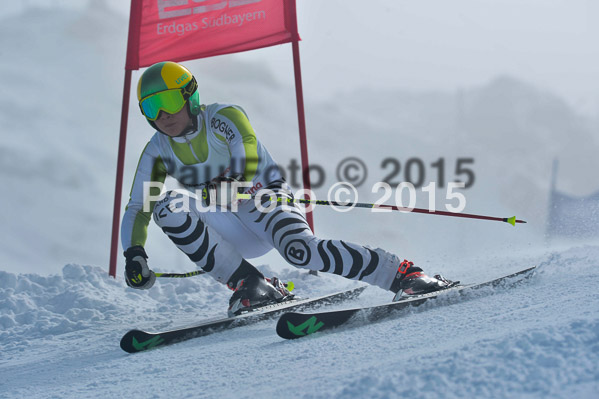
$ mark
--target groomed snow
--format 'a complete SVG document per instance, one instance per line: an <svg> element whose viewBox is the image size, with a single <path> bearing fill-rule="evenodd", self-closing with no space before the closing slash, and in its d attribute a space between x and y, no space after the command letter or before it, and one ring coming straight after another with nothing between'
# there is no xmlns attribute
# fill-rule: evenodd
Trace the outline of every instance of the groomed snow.
<svg viewBox="0 0 599 399"><path fill-rule="evenodd" d="M164 329L174 325L189 324L204 317L222 315L229 292L205 277L157 283L156 289L140 293L124 287L123 283L108 277L103 269L76 265L65 265L61 275L14 274L3 272L0 277L1 396L7 398L30 397L226 397L383 398L387 397L460 398L466 397L595 398L599 390L599 302L598 246L585 246L516 258L492 257L483 265L487 278L508 273L533 264L539 265L536 276L515 288L486 289L452 305L442 299L369 326L342 329L288 342L276 336L274 320L215 334L147 352L130 355L119 349L119 338L130 328ZM311 296L359 284L328 276L316 277L290 270L282 276L295 281L298 295ZM389 294L370 286L360 299L344 306L372 304L389 298ZM469 269L483 267L480 263L452 267L456 274L472 274Z"/></svg>

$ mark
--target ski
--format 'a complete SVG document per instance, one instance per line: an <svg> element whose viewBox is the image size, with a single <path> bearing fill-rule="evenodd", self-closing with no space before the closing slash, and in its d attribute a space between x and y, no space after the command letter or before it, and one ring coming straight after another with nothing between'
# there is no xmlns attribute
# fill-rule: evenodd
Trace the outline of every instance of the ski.
<svg viewBox="0 0 599 399"><path fill-rule="evenodd" d="M229 329L272 318L285 311L307 309L319 305L333 303L354 298L361 294L365 287L356 288L311 299L294 299L284 302L265 306L238 316L206 320L200 324L159 332L151 332L135 329L129 331L121 338L120 347L126 352L133 353L171 344Z"/></svg>
<svg viewBox="0 0 599 399"><path fill-rule="evenodd" d="M515 273L478 284L459 285L443 290L412 297L398 301L373 306L325 312L313 313L285 312L278 320L276 330L279 336L286 339L296 339L319 331L323 331L349 324L353 326L368 324L391 316L402 309L418 306L430 300L452 292L462 294L485 287L494 287L502 285L511 286L531 276L536 267L532 267Z"/></svg>

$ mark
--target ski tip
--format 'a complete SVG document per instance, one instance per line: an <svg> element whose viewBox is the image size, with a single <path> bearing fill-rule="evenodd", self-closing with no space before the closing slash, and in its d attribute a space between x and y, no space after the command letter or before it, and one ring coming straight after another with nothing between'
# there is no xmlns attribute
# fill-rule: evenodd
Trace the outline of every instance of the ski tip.
<svg viewBox="0 0 599 399"><path fill-rule="evenodd" d="M238 193L237 195L237 199L251 199L251 194Z"/></svg>

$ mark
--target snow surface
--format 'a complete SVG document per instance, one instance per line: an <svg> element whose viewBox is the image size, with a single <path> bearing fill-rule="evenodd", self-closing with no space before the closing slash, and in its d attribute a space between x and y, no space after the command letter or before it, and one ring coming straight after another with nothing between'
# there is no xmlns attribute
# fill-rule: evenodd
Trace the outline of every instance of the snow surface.
<svg viewBox="0 0 599 399"><path fill-rule="evenodd" d="M276 337L273 320L130 356L117 346L122 335L131 328L164 329L224 315L230 291L206 276L158 282L151 291L139 292L126 288L120 274L114 279L107 276L107 269L127 20L92 1L93 8L30 8L0 23L0 76L4 94L0 102L0 123L6 132L0 145L0 178L3 186L0 252L0 398L85 397L448 397L599 398L599 243L545 241L550 166L555 157L562 161L557 188L574 195L585 195L598 189L597 121L579 114L558 97L512 77L502 76L483 86L464 89L461 93L352 90L332 101L314 102L305 89L311 161L326 166L327 182L316 194L322 197L334 180L334 165L347 156L359 155L372 169L366 184L360 189L361 201L380 199L368 189L390 171L376 168L384 157L421 158L428 164L444 156L450 182L457 157L475 157L476 184L467 191L467 212L525 218L530 224L520 226L416 215L374 214L357 210L343 215L324 208L315 210L317 234L385 248L415 261L427 271L467 282L482 281L538 264L537 276L518 288L489 290L471 295L461 304L439 303L408 311L372 326L344 329L291 342ZM294 92L290 82L281 83L258 64L248 62L240 55L187 63L198 74L204 102L236 102L246 109L259 135L281 165L299 157ZM294 281L299 296L315 296L362 284L325 274L316 277L284 265L277 253L253 261L266 273ZM155 271L190 271L191 263L152 225L147 247ZM138 157L150 133L132 98L124 187L127 194ZM389 293L370 286L357 301L339 306L370 305L389 300ZM437 207L443 207L444 190L437 190ZM418 206L427 206L427 198L420 196Z"/></svg>
<svg viewBox="0 0 599 399"><path fill-rule="evenodd" d="M117 346L121 336L130 328L165 329L223 313L229 292L206 277L161 283L148 292L137 292L107 276L104 269L67 264L59 276L0 273L0 373L0 396L8 398L33 397L228 397L383 398L387 397L450 398L476 397L503 398L519 397L534 398L561 397L596 398L599 391L599 273L599 246L585 246L516 258L489 257L484 264L461 265L455 268L466 278L475 269L489 277L512 272L525 265L539 264L538 273L524 284L510 289L488 289L467 296L467 300L444 306L443 299L372 325L317 334L297 341L284 341L276 335L274 319L138 354L128 355ZM295 271L281 275L296 282L298 295L311 296L358 284L328 275L316 277ZM369 286L363 296L350 305L374 304L390 297L382 290Z"/></svg>

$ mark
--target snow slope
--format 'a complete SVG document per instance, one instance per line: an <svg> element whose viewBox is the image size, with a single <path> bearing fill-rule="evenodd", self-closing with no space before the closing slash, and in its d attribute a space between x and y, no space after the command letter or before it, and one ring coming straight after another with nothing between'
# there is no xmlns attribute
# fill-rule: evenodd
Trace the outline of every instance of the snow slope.
<svg viewBox="0 0 599 399"><path fill-rule="evenodd" d="M530 222L522 226L404 214L338 213L325 207L315 210L317 234L382 247L414 260L427 270L465 281L481 281L537 264L540 271L528 284L509 291L484 292L460 304L417 309L372 326L319 335L295 342L284 342L274 334L274 320L130 357L118 348L119 339L130 327L167 328L223 314L230 292L205 276L161 282L147 293L126 289L119 272L116 280L106 276L127 21L103 7L95 8L31 8L0 23L0 76L4 95L0 102L0 123L5 132L0 143L0 180L3 184L0 259L0 397L338 397L566 397L593 398L599 396L598 281L599 247L596 242L544 242L550 164L556 156L562 162L557 188L577 196L597 190L597 123L579 114L556 96L509 76L457 93L353 90L326 102L311 102L309 81L305 90L311 161L324 166L328 177L316 194L322 198L335 179L335 165L345 157L358 155L370 168L369 178L360 189L360 201L380 199L368 189L390 171L379 167L384 157L421 158L427 165L442 157L447 160L447 180L453 180L456 157L473 157L477 183L467 191L467 212L504 216L518 215ZM198 74L203 102L236 102L246 109L260 137L282 166L299 157L293 87L239 55L187 63ZM283 265L277 253L253 261L265 272L295 281L299 295L314 296L360 284L330 275L315 277ZM191 265L153 225L147 244L151 266L158 271L188 271ZM138 155L151 133L132 98L124 189L127 194ZM353 305L375 304L389 299L389 294L371 286ZM437 190L437 207L443 207L444 191ZM427 206L426 197L420 196L418 206Z"/></svg>
<svg viewBox="0 0 599 399"><path fill-rule="evenodd" d="M464 280L472 276L489 278L538 263L538 273L523 285L510 289L488 289L468 296L466 301L444 306L443 299L370 326L321 333L296 341L284 341L275 334L275 321L268 321L129 356L118 347L119 338L131 327L162 329L222 313L229 292L205 277L158 284L157 288L141 294L106 276L103 269L73 265L65 266L61 275L48 276L4 273L0 276L1 376L0 397L12 398L29 397L225 397L379 398L394 397L434 398L438 397L549 398L595 398L599 393L599 277L599 246L586 246L519 257L490 257L483 263L456 265L451 271ZM295 271L283 275L296 281L298 295L314 295L357 284L330 276L314 277ZM370 286L352 305L377 303L390 297L381 290Z"/></svg>

